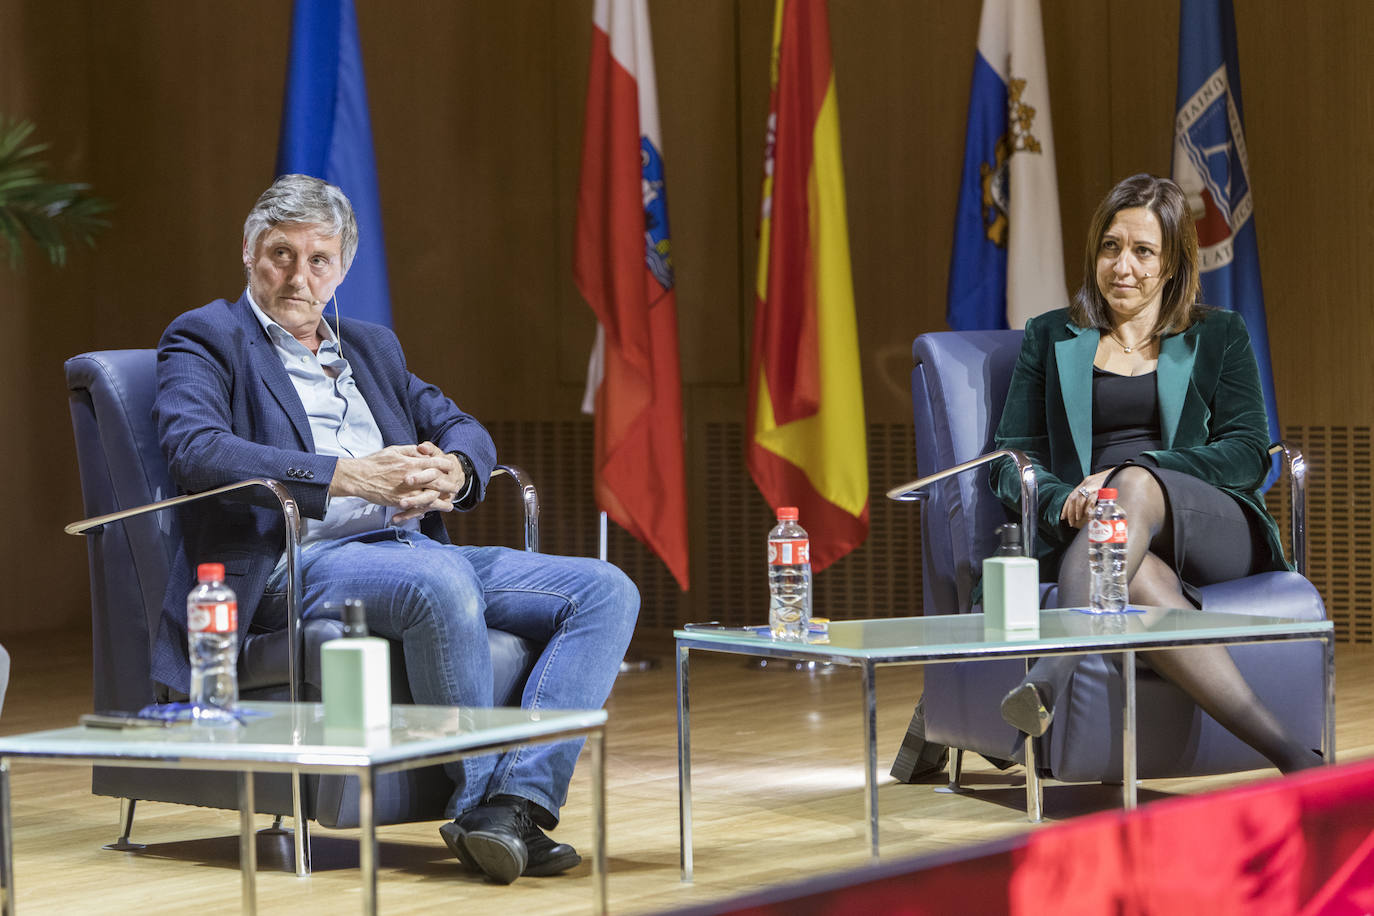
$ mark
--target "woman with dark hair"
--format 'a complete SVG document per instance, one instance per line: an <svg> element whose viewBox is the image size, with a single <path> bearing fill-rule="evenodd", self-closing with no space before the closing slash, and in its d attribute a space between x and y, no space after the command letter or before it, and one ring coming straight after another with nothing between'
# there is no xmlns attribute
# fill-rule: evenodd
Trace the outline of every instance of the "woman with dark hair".
<svg viewBox="0 0 1374 916"><path fill-rule="evenodd" d="M1070 306L1029 320L996 437L996 447L1021 449L1034 464L1040 501L1037 537L1043 579L1058 579L1060 607L1083 607L1089 603L1088 524L1100 487L1113 486L1129 520L1126 573L1131 604L1170 607L1201 606L1196 587L1287 567L1276 524L1265 508L1259 489L1269 468L1268 429L1256 362L1242 317L1199 304L1198 240L1182 191L1174 182L1141 173L1121 181L1098 207L1088 232L1082 285ZM1144 654L1141 659L1188 694L1215 719L1286 772L1320 764L1321 756L1293 739L1246 683L1224 647L1203 647ZM1041 735L1053 717L1053 704L1077 664L1071 655L1042 658L1002 702L1002 717L1028 735ZM992 485L1005 505L1019 506L1019 485L1010 461L993 466Z"/></svg>

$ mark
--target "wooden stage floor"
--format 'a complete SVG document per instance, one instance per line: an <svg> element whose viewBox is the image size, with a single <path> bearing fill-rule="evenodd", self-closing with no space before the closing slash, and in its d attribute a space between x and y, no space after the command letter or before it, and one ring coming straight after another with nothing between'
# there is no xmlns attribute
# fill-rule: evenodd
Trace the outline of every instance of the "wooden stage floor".
<svg viewBox="0 0 1374 916"><path fill-rule="evenodd" d="M615 913L645 913L713 901L818 874L866 865L858 672L847 669L825 674L748 667L737 657L694 653L692 692L696 877L690 886L679 882L675 701L672 665L621 676L608 707L608 828L610 907ZM152 803L140 804L132 838L148 847L138 854L102 850L117 837L118 802L89 794L90 767L14 761L12 774L17 902L22 913L135 913L238 912L237 813ZM452 860L431 822L382 828L379 903L385 913L585 913L592 902L589 861L562 877L520 880L508 887L490 885ZM1003 775L975 757L966 772L974 797L936 794L931 786L904 786L885 777L880 792L882 856L887 861L1026 832L1019 768ZM13 674L0 728L6 734L71 724L89 708L89 635L43 632L5 642L13 657ZM315 872L304 880L289 872L282 842L260 837L259 909L263 913L302 912L310 905L350 913L359 907L356 831L313 830ZM1343 762L1374 755L1374 646L1339 646L1337 652L1337 746ZM878 676L880 769L885 774L920 689L920 670L881 669ZM1117 805L1119 790L1050 784L1045 798L1049 822ZM556 838L590 851L590 779L577 772ZM1144 782L1141 802L1277 777L1274 770L1232 776Z"/></svg>

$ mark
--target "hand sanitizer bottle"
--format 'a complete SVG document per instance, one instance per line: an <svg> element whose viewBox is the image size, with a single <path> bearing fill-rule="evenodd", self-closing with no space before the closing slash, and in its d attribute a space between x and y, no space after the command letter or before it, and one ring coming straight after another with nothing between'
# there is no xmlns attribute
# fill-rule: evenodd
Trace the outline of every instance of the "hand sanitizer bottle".
<svg viewBox="0 0 1374 916"><path fill-rule="evenodd" d="M1001 543L994 556L984 561L983 570L985 630L996 630L1015 634L1038 633L1039 619L1039 589L1038 560L1022 555L1020 525L1009 523L997 528Z"/></svg>
<svg viewBox="0 0 1374 916"><path fill-rule="evenodd" d="M367 734L387 730L390 725L391 698L389 661L390 649L387 640L368 636L363 602L355 599L344 600L344 636L324 643L321 647L321 670L325 728L329 733L365 740Z"/></svg>

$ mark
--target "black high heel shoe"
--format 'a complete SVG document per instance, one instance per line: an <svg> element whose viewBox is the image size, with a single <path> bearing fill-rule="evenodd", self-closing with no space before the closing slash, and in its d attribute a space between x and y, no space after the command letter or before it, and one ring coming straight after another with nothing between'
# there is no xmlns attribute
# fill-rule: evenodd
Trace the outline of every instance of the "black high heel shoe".
<svg viewBox="0 0 1374 916"><path fill-rule="evenodd" d="M917 704L907 731L890 772L892 776L900 782L909 784L919 782L929 781L943 772L947 765L949 749L944 745L925 740L924 703L923 697Z"/></svg>
<svg viewBox="0 0 1374 916"><path fill-rule="evenodd" d="M1052 700L1047 698L1048 691L1043 687L1028 681L1018 685L1009 692L1001 702L1001 715L1006 722L1031 737L1039 737L1043 735L1053 720Z"/></svg>

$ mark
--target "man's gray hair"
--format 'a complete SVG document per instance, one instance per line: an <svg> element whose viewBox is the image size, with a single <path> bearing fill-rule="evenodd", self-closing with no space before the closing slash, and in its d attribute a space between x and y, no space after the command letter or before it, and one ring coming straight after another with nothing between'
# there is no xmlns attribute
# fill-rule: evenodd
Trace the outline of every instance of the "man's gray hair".
<svg viewBox="0 0 1374 916"><path fill-rule="evenodd" d="M244 237L248 253L255 256L260 236L271 227L285 223L318 225L325 237L340 236L343 267L345 271L349 268L358 247L358 228L352 206L341 189L320 179L301 174L289 174L278 177L258 199L244 223Z"/></svg>

